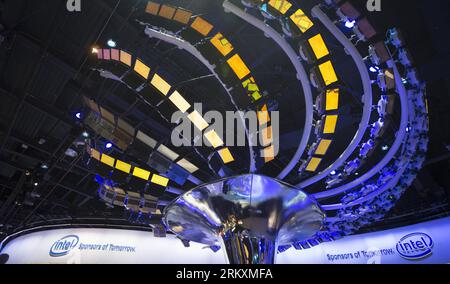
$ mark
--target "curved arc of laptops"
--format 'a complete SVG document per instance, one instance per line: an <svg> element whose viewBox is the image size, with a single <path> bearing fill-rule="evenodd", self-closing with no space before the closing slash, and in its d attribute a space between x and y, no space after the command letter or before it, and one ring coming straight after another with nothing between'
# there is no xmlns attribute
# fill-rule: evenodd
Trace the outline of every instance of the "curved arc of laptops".
<svg viewBox="0 0 450 284"><path fill-rule="evenodd" d="M216 30L214 26L201 16L194 17L192 12L181 8L149 1L147 4L145 12L151 15L161 17L178 23L187 26L205 38L208 38L208 43L215 48L224 59L235 75L238 80L240 80L243 90L253 103L260 101L263 97L259 85L247 65L239 54L235 52L235 48L231 42L220 31ZM263 104L257 107L257 116L259 125L262 129L264 143L263 148L264 156L264 163L269 163L275 159L275 151L273 143L273 135L270 114L267 104ZM225 163L227 163L229 154L225 152L220 154Z"/></svg>

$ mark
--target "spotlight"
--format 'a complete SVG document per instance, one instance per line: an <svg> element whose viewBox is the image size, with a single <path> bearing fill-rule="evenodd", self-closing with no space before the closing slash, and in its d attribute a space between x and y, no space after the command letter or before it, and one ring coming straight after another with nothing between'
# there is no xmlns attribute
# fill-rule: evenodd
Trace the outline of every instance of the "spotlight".
<svg viewBox="0 0 450 284"><path fill-rule="evenodd" d="M386 145L385 144L382 148L383 151L387 151L389 148L390 147Z"/></svg>
<svg viewBox="0 0 450 284"><path fill-rule="evenodd" d="M330 173L332 176L336 175L336 171L335 170Z"/></svg>
<svg viewBox="0 0 450 284"><path fill-rule="evenodd" d="M42 169L46 170L50 167L45 163L43 163L41 166Z"/></svg>
<svg viewBox="0 0 450 284"><path fill-rule="evenodd" d="M82 133L82 137L87 138L89 137L89 133L85 131Z"/></svg>
<svg viewBox="0 0 450 284"><path fill-rule="evenodd" d="M77 119L81 119L82 115L81 112L77 112L75 116Z"/></svg>
<svg viewBox="0 0 450 284"><path fill-rule="evenodd" d="M111 149L113 146L113 144L109 142L107 144L106 142L105 148L107 149Z"/></svg>
<svg viewBox="0 0 450 284"><path fill-rule="evenodd" d="M355 26L356 22L355 20L347 20L345 23L345 27L348 27L346 28L351 29Z"/></svg>
<svg viewBox="0 0 450 284"><path fill-rule="evenodd" d="M114 48L118 45L117 44L114 40L110 39L107 41L107 45L112 48Z"/></svg>
<svg viewBox="0 0 450 284"><path fill-rule="evenodd" d="M99 51L98 48L93 47L92 50L92 54L98 54Z"/></svg>
<svg viewBox="0 0 450 284"><path fill-rule="evenodd" d="M35 182L34 185L36 187L40 184L37 182Z"/></svg>
<svg viewBox="0 0 450 284"><path fill-rule="evenodd" d="M369 69L370 72L374 73L378 73L380 70L381 69L377 66L371 66Z"/></svg>

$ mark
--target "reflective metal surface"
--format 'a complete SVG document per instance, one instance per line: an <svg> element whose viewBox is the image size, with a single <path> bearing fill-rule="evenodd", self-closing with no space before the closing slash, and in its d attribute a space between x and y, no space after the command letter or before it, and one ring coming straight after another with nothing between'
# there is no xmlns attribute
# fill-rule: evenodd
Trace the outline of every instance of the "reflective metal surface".
<svg viewBox="0 0 450 284"><path fill-rule="evenodd" d="M325 215L314 200L298 189L271 178L251 174L226 179L210 184L198 187L186 193L167 206L164 212L164 222L167 228L182 239L212 246L220 246L225 249L230 263L235 264L269 264L274 263L278 245L286 245L299 241L304 241L321 229Z"/></svg>

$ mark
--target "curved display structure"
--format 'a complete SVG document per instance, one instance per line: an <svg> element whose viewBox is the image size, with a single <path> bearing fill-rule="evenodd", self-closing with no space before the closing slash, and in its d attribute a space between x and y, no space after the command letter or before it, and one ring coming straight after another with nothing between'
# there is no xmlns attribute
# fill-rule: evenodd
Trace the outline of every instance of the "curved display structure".
<svg viewBox="0 0 450 284"><path fill-rule="evenodd" d="M314 200L310 198L302 191L273 179L258 175L244 175L223 180L196 188L184 194L167 207L164 213L164 222L170 230L184 240L200 243L214 247L224 247L230 263L235 264L274 264L278 247L305 240L311 237L321 229L325 215Z"/></svg>

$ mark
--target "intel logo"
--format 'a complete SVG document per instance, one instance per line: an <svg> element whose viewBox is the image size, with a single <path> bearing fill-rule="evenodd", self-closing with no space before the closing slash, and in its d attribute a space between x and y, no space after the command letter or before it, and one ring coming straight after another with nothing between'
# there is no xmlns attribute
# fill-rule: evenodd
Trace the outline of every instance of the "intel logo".
<svg viewBox="0 0 450 284"><path fill-rule="evenodd" d="M59 257L67 255L71 250L75 248L79 241L79 237L75 235L68 235L70 236L66 236L59 240L54 243L50 249L50 253L49 251L50 256L55 257Z"/></svg>
<svg viewBox="0 0 450 284"><path fill-rule="evenodd" d="M429 256L432 252L433 242L432 238L428 235L424 233L413 233L407 235L400 239L396 246L397 252L404 258L412 260L420 259Z"/></svg>

